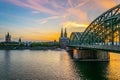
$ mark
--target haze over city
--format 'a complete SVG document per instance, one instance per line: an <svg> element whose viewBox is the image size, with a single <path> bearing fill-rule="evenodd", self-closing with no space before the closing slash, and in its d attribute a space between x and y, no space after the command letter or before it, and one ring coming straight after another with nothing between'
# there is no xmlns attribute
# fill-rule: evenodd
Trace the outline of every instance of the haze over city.
<svg viewBox="0 0 120 80"><path fill-rule="evenodd" d="M61 28L67 28L68 36L70 36L70 33L75 31L78 32L82 32L91 22L92 21L101 14L112 7L120 3L120 0L0 0L0 41L4 41L4 37L7 32L8 32L12 35L12 39L17 41L20 36L23 39L21 40L36 41L45 41L58 40L60 35Z"/></svg>

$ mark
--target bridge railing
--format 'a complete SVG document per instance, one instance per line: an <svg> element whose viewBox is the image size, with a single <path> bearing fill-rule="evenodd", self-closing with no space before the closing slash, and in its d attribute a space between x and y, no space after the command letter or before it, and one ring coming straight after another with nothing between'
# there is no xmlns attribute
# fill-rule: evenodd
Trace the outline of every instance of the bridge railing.
<svg viewBox="0 0 120 80"><path fill-rule="evenodd" d="M120 46L107 45L79 45L79 47L91 49L104 50L109 51L113 51L120 52Z"/></svg>

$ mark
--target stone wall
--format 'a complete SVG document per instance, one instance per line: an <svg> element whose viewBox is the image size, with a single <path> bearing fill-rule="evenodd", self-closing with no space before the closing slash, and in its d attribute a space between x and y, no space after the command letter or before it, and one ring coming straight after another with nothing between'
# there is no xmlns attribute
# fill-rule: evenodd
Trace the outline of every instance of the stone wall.
<svg viewBox="0 0 120 80"><path fill-rule="evenodd" d="M86 60L91 61L91 60L95 61L93 60L98 61L109 61L110 57L108 52L103 51L91 50L80 50L76 49L77 51L75 54L73 50L73 57L76 59L82 60Z"/></svg>

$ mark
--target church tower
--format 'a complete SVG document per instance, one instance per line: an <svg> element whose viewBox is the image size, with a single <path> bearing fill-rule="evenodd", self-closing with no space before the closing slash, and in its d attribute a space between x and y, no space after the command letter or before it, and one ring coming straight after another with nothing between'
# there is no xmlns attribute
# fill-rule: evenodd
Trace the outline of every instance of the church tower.
<svg viewBox="0 0 120 80"><path fill-rule="evenodd" d="M65 49L69 41L69 38L67 38L67 34L66 27L64 33L63 32L63 27L61 30L61 35L59 39L59 41L60 47Z"/></svg>
<svg viewBox="0 0 120 80"><path fill-rule="evenodd" d="M21 38L19 38L18 42L21 43Z"/></svg>
<svg viewBox="0 0 120 80"><path fill-rule="evenodd" d="M63 28L61 28L61 37L63 37Z"/></svg>
<svg viewBox="0 0 120 80"><path fill-rule="evenodd" d="M11 42L11 35L9 35L9 31L5 37L5 42Z"/></svg>
<svg viewBox="0 0 120 80"><path fill-rule="evenodd" d="M64 37L68 38L67 37L67 32L65 27Z"/></svg>

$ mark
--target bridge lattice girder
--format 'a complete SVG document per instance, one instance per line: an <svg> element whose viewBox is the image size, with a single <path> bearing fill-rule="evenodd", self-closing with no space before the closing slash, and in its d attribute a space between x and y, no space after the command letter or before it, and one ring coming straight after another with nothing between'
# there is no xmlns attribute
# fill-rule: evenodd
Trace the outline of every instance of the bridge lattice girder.
<svg viewBox="0 0 120 80"><path fill-rule="evenodd" d="M99 43L104 44L109 44L109 43L113 45L114 45L115 42L120 42L120 4L112 8L105 12L93 21L86 29L81 36L78 36L81 38L78 38L80 46L82 44L95 44ZM74 33L73 33L71 38L72 38Z"/></svg>
<svg viewBox="0 0 120 80"><path fill-rule="evenodd" d="M82 34L81 32L72 32L70 38L70 43L73 44L79 44L79 41Z"/></svg>

